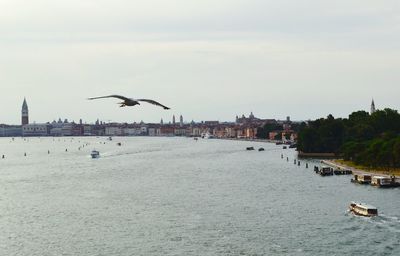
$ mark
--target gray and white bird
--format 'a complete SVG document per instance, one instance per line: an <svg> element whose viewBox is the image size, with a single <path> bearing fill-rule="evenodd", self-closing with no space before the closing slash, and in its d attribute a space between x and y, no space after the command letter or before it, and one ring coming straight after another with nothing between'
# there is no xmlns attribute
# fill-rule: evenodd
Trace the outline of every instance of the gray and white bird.
<svg viewBox="0 0 400 256"><path fill-rule="evenodd" d="M105 96L88 98L88 100L91 100L105 98L117 98L122 100L124 101L117 104L120 104L120 107L131 106L140 105L139 101L140 102L146 102L154 105L159 106L166 110L170 109L170 108L163 105L156 101L149 99L136 99L128 98L123 96L117 95L107 95L109 96Z"/></svg>

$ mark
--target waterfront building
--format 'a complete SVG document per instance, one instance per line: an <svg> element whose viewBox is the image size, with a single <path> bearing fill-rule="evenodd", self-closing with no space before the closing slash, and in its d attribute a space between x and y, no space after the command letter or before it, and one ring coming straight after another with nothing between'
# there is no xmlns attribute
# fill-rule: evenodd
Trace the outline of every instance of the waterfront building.
<svg viewBox="0 0 400 256"><path fill-rule="evenodd" d="M60 127L52 127L50 130L50 135L52 136L56 136L54 137L62 136L62 128Z"/></svg>
<svg viewBox="0 0 400 256"><path fill-rule="evenodd" d="M152 127L148 129L148 135L151 136L156 136L157 134L157 129Z"/></svg>
<svg viewBox="0 0 400 256"><path fill-rule="evenodd" d="M21 120L21 125L25 125L29 124L29 112L27 103L25 97L24 99L21 112L22 117Z"/></svg>
<svg viewBox="0 0 400 256"><path fill-rule="evenodd" d="M174 135L177 136L186 136L187 134L187 130L185 128L179 127L180 128L175 128L174 131Z"/></svg>
<svg viewBox="0 0 400 256"><path fill-rule="evenodd" d="M38 124L35 123L31 124L26 124L22 126L22 135L25 136L47 136L49 133L49 128L48 124Z"/></svg>
<svg viewBox="0 0 400 256"><path fill-rule="evenodd" d="M21 126L17 125L1 125L0 128L0 137L15 137L22 136L22 131Z"/></svg>
<svg viewBox="0 0 400 256"><path fill-rule="evenodd" d="M105 128L105 135L108 136L121 136L123 135L123 131L121 127L115 126L108 126L106 127Z"/></svg>
<svg viewBox="0 0 400 256"><path fill-rule="evenodd" d="M170 125L165 125L167 126L163 126L160 128L160 132L161 136L174 136L175 132L175 131L174 127Z"/></svg>
<svg viewBox="0 0 400 256"><path fill-rule="evenodd" d="M73 134L73 124L71 123L67 123L69 122L65 123L62 126L62 136L72 136Z"/></svg>
<svg viewBox="0 0 400 256"><path fill-rule="evenodd" d="M91 136L92 134L92 132L91 125L84 125L83 128L83 135L86 136Z"/></svg>
<svg viewBox="0 0 400 256"><path fill-rule="evenodd" d="M84 126L81 124L77 124L73 123L72 134L72 136L82 136L84 132Z"/></svg>
<svg viewBox="0 0 400 256"><path fill-rule="evenodd" d="M141 131L140 128L136 127L126 127L128 128L123 128L123 135L128 136L137 136L141 135ZM107 134L107 129L106 132Z"/></svg>

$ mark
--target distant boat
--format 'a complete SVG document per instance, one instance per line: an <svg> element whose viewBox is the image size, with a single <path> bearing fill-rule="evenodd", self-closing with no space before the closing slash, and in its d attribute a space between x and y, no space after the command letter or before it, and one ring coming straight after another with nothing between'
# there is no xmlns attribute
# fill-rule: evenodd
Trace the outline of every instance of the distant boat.
<svg viewBox="0 0 400 256"><path fill-rule="evenodd" d="M368 174L353 174L353 179L352 177L351 182L355 183L364 184L371 184L372 176Z"/></svg>
<svg viewBox="0 0 400 256"><path fill-rule="evenodd" d="M351 203L349 207L350 211L357 215L368 217L378 216L378 211L376 207L369 205L360 203L352 202Z"/></svg>
<svg viewBox="0 0 400 256"><path fill-rule="evenodd" d="M117 143L118 146L122 146L122 143L120 142Z"/></svg>
<svg viewBox="0 0 400 256"><path fill-rule="evenodd" d="M258 151L265 151L265 149L261 147L261 148L258 149Z"/></svg>
<svg viewBox="0 0 400 256"><path fill-rule="evenodd" d="M202 137L202 138L207 139L211 139L215 138L213 135L207 132L208 133L203 134Z"/></svg>
<svg viewBox="0 0 400 256"><path fill-rule="evenodd" d="M248 151L253 150L254 150L254 147L247 147L246 150L250 150Z"/></svg>
<svg viewBox="0 0 400 256"><path fill-rule="evenodd" d="M323 166L319 169L318 173L322 176L332 176L334 174L333 169L333 168L327 166Z"/></svg>
<svg viewBox="0 0 400 256"><path fill-rule="evenodd" d="M99 151L95 150L92 150L91 155L91 156L93 159L101 157L100 156L100 155Z"/></svg>
<svg viewBox="0 0 400 256"><path fill-rule="evenodd" d="M214 139L215 137L215 136L210 134L206 134L205 138L208 139Z"/></svg>
<svg viewBox="0 0 400 256"><path fill-rule="evenodd" d="M395 176L388 177L380 176L373 176L371 180L371 185L383 188L398 187L400 186L400 183L396 182L396 180Z"/></svg>

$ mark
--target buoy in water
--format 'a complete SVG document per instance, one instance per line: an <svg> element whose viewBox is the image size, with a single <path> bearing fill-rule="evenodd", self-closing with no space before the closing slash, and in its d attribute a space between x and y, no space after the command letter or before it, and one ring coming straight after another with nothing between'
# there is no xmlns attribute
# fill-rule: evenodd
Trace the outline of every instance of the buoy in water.
<svg viewBox="0 0 400 256"><path fill-rule="evenodd" d="M66 150L65 148L65 152L68 152L67 148Z"/></svg>
<svg viewBox="0 0 400 256"><path fill-rule="evenodd" d="M300 161L298 161L298 166L300 166Z"/></svg>
<svg viewBox="0 0 400 256"><path fill-rule="evenodd" d="M25 151L24 156L28 156L27 155Z"/></svg>
<svg viewBox="0 0 400 256"><path fill-rule="evenodd" d="M308 163L306 163L306 168L308 168Z"/></svg>
<svg viewBox="0 0 400 256"><path fill-rule="evenodd" d="M281 159L283 159L283 154L281 154Z"/></svg>
<svg viewBox="0 0 400 256"><path fill-rule="evenodd" d="M48 150L48 154L50 154L50 150Z"/></svg>
<svg viewBox="0 0 400 256"><path fill-rule="evenodd" d="M287 161L289 161L289 158L287 156Z"/></svg>
<svg viewBox="0 0 400 256"><path fill-rule="evenodd" d="M5 157L5 155L2 155L2 159L6 158Z"/></svg>

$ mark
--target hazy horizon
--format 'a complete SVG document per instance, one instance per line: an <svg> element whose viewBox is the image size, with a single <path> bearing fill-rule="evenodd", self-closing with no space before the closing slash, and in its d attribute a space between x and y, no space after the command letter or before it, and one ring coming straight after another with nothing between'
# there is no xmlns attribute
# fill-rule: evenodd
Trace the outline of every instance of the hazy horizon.
<svg viewBox="0 0 400 256"><path fill-rule="evenodd" d="M254 0L189 2L180 0L128 1L124 0L110 1L44 0L32 2L0 0L0 68L1 108L0 123L20 124L22 102L26 96L31 122L45 122L60 118L78 122L80 118L91 123L98 118L103 121L128 122L159 122L162 117L166 123L176 116L183 115L185 121L206 120L233 121L236 115L253 113L260 118L307 120L327 116L346 117L353 111L368 110L373 97L378 109L389 108L400 109L398 98L400 77L397 70L400 63L399 44L400 35L399 2L390 0L383 2L359 0L324 2L315 0L291 1ZM85 100L90 97L117 94L135 98L151 98L172 108L168 111L145 103L132 108L118 108L117 99Z"/></svg>

